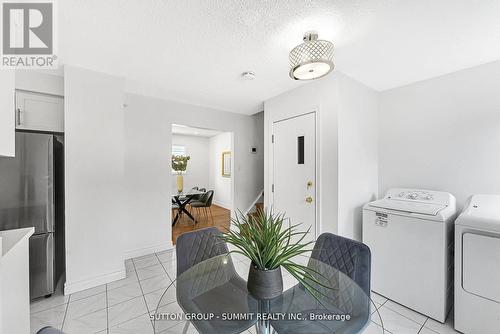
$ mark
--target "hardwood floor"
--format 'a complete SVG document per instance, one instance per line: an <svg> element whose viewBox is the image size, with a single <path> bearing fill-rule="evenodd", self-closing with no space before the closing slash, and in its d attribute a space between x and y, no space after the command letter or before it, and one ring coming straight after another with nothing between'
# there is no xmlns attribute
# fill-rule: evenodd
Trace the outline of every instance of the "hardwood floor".
<svg viewBox="0 0 500 334"><path fill-rule="evenodd" d="M196 210L193 210L193 212L198 223L196 224L190 219L185 214L172 228L172 241L175 246L176 240L179 235L183 233L214 226L218 228L219 230L224 231L230 226L230 210L221 207L216 205L212 205L213 224L209 212L208 219L200 212L199 216ZM172 218L177 213L173 211L172 214Z"/></svg>

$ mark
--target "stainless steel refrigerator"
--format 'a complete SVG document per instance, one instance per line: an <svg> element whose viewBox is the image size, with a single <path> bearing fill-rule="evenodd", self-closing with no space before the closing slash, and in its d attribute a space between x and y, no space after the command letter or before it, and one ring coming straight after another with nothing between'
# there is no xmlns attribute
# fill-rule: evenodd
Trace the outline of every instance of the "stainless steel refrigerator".
<svg viewBox="0 0 500 334"><path fill-rule="evenodd" d="M36 232L30 239L30 291L32 299L50 295L54 292L57 282L64 270L64 175L63 138L52 134L25 132L16 132L16 154L14 158L0 157L0 230L34 227Z"/></svg>

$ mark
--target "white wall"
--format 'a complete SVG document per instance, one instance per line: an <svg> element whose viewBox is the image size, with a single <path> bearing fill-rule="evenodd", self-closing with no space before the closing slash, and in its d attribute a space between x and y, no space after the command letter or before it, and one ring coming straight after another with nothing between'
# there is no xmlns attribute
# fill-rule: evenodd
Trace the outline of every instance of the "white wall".
<svg viewBox="0 0 500 334"><path fill-rule="evenodd" d="M340 101L338 120L338 154L339 218L339 234L361 241L362 223L362 205L377 198L378 190L378 94L374 91L346 76L335 73L339 81L339 103Z"/></svg>
<svg viewBox="0 0 500 334"><path fill-rule="evenodd" d="M214 190L214 204L218 205L230 210L232 209L232 177L222 177L222 152L231 151L232 141L232 133L226 132L209 138L210 151L209 160L209 188ZM241 208L242 211L247 208Z"/></svg>
<svg viewBox="0 0 500 334"><path fill-rule="evenodd" d="M338 182L337 153L338 143L337 122L338 106L336 102L337 90L337 81L334 76L328 76L323 79L306 84L264 102L264 116L265 176L265 195L265 206L269 207L271 203L272 167L270 163L272 159L271 142L272 123L285 118L296 116L316 110L319 117L319 156L320 162L317 189L320 198L315 199L319 207L319 223L317 233L328 232L336 233L338 229L337 223L338 211Z"/></svg>
<svg viewBox="0 0 500 334"><path fill-rule="evenodd" d="M255 135L256 131L255 117L225 112L203 107L132 94L126 94L128 108L125 108L125 171L128 193L128 224L122 228L123 238L127 240L125 248L125 256L135 256L172 247L171 238L171 188L170 155L164 152L171 152L171 124L179 124L234 133L234 206L244 211L256 197L263 187L256 175L262 174L259 155L250 154L250 148L260 141Z"/></svg>
<svg viewBox="0 0 500 334"><path fill-rule="evenodd" d="M172 135L172 145L180 145L185 146L187 154L191 157L188 163L187 171L183 178L184 185L184 189L190 189L194 186L208 188L209 186L209 138L197 136L179 135ZM171 179L171 192L174 193L177 191L177 182L176 184L177 174L173 173Z"/></svg>
<svg viewBox="0 0 500 334"><path fill-rule="evenodd" d="M66 223L66 275L65 294L70 293L125 277L125 269L123 259L124 242L128 232L128 210L133 210L125 205L124 155L125 151L123 104L123 79L78 68L66 66L64 83L65 99L65 201ZM142 223L139 219L136 224Z"/></svg>
<svg viewBox="0 0 500 334"><path fill-rule="evenodd" d="M64 96L64 76L54 73L56 71L48 70L43 71L31 70L16 70L15 77L15 88L17 89L48 94Z"/></svg>
<svg viewBox="0 0 500 334"><path fill-rule="evenodd" d="M15 154L15 91L15 72L11 70L3 70L0 79L0 156L4 156L13 157Z"/></svg>
<svg viewBox="0 0 500 334"><path fill-rule="evenodd" d="M254 146L257 150L257 153L255 155L256 161L258 168L255 170L254 174L257 184L264 185L264 132L265 128L264 123L264 110L254 115L254 128L255 130L254 135L255 137L254 142ZM264 190L264 188L261 189Z"/></svg>
<svg viewBox="0 0 500 334"><path fill-rule="evenodd" d="M500 62L495 62L384 92L381 95L380 117L379 170L380 195L384 194L389 187L408 187L448 191L457 197L459 207L470 194L485 193L493 193L500 194L500 126Z"/></svg>
<svg viewBox="0 0 500 334"><path fill-rule="evenodd" d="M364 86L337 71L327 77L302 85L295 89L284 93L265 102L265 126L264 130L265 142L265 194L271 194L272 167L271 136L272 125L274 121L316 110L319 116L319 179L317 184L319 195L317 202L320 208L319 216L318 233L330 232L356 238L360 238L361 222L360 207L377 193L377 116L378 98L376 92ZM270 206L269 196L265 196L265 205Z"/></svg>

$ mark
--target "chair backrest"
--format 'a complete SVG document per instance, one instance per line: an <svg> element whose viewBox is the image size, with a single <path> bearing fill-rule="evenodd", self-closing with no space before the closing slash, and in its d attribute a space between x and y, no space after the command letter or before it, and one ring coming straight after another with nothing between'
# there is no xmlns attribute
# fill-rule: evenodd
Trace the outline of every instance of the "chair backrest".
<svg viewBox="0 0 500 334"><path fill-rule="evenodd" d="M315 244L311 257L312 258L332 266L346 275L359 285L368 296L370 296L371 257L371 253L369 247L362 243L353 240L329 233L323 233L318 238Z"/></svg>
<svg viewBox="0 0 500 334"><path fill-rule="evenodd" d="M214 194L214 190L209 190L209 191L205 193L202 199L203 203L204 202L206 207L210 207L212 205Z"/></svg>
<svg viewBox="0 0 500 334"><path fill-rule="evenodd" d="M226 243L220 239L221 233L216 227L207 228L181 234L177 239L176 243L177 271L177 277L193 266L203 261L216 256L229 253Z"/></svg>

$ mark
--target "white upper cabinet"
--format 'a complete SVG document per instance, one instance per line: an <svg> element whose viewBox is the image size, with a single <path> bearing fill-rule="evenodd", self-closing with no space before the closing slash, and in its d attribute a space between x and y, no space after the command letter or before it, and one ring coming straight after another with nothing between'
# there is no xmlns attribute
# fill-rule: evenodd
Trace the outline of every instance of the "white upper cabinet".
<svg viewBox="0 0 500 334"><path fill-rule="evenodd" d="M16 91L16 107L15 111L16 129L32 130L56 132L64 132L64 101L63 97L22 91Z"/></svg>

